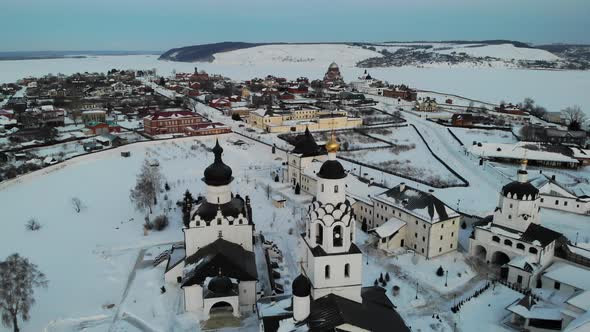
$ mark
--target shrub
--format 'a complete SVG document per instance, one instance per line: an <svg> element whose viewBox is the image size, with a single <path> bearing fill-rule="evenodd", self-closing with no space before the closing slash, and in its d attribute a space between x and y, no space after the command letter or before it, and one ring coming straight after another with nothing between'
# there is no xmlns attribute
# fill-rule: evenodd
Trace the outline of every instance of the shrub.
<svg viewBox="0 0 590 332"><path fill-rule="evenodd" d="M35 231L41 229L42 226L35 218L31 218L26 224L26 229L30 231Z"/></svg>
<svg viewBox="0 0 590 332"><path fill-rule="evenodd" d="M385 275L385 279L388 283L390 281L390 277L388 271Z"/></svg>
<svg viewBox="0 0 590 332"><path fill-rule="evenodd" d="M161 231L167 227L169 223L168 217L165 215L160 215L153 219L153 228L157 231Z"/></svg>
<svg viewBox="0 0 590 332"><path fill-rule="evenodd" d="M436 275L440 277L444 276L444 268L443 270L442 266L439 266L439 267L436 272Z"/></svg>

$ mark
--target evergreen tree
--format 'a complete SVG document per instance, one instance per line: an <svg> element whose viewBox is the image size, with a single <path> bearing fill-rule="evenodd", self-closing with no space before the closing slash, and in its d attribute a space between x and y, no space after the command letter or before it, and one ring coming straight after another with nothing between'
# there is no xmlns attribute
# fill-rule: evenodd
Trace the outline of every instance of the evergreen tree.
<svg viewBox="0 0 590 332"><path fill-rule="evenodd" d="M182 214L183 222L186 226L190 221L190 213L192 209L193 202L193 198L191 193L190 193L188 189L187 189L184 195L184 196L182 204Z"/></svg>

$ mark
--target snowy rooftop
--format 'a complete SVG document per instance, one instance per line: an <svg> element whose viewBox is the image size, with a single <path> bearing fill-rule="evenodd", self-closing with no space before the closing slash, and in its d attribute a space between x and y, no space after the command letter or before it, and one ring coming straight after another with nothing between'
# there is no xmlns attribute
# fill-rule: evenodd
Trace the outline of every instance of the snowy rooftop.
<svg viewBox="0 0 590 332"><path fill-rule="evenodd" d="M507 309L508 310L520 316L531 319L557 320L561 320L561 313L560 308L552 305L541 303L535 303L529 306L525 306L522 302L527 298L523 298L509 306Z"/></svg>
<svg viewBox="0 0 590 332"><path fill-rule="evenodd" d="M515 144L503 143L481 143L481 146L477 145L470 146L470 152L478 156L487 157L513 159L523 159L543 161L572 162L577 163L577 159L575 159L559 153L540 150L533 150L525 148L526 145L534 144L536 143L524 142L520 142Z"/></svg>
<svg viewBox="0 0 590 332"><path fill-rule="evenodd" d="M573 265L561 262L557 262L552 265L544 272L543 276L559 282L565 284L581 289L586 290L590 290L590 271Z"/></svg>
<svg viewBox="0 0 590 332"><path fill-rule="evenodd" d="M588 311L590 310L590 291L586 290L573 296L565 302L567 303L583 310Z"/></svg>
<svg viewBox="0 0 590 332"><path fill-rule="evenodd" d="M383 238L388 237L394 234L398 231L404 226L406 225L406 222L394 217L390 219L386 222L378 227L372 229L371 231L376 233L380 238Z"/></svg>
<svg viewBox="0 0 590 332"><path fill-rule="evenodd" d="M380 201L388 205L394 206L428 222L434 223L459 216L459 214L447 206L432 194L421 191L405 185L399 185L375 197L375 199Z"/></svg>

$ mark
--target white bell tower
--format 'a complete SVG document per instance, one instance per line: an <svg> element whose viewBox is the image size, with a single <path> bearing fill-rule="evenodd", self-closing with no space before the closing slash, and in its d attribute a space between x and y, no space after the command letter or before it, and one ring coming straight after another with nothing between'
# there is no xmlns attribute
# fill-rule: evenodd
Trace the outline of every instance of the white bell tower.
<svg viewBox="0 0 590 332"><path fill-rule="evenodd" d="M316 197L309 207L306 231L304 238L306 245L306 262L303 267L312 285L312 297L317 298L332 293L345 297L358 302L362 302L360 291L362 278L362 253L354 243L356 231L352 208L346 197L346 172L343 167L336 159L336 152L340 148L333 135L326 145L328 159L323 164L318 173Z"/></svg>

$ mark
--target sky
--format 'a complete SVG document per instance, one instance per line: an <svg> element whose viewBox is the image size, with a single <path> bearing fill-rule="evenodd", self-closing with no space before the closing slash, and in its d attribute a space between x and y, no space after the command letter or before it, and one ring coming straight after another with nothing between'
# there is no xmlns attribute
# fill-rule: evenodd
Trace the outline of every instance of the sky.
<svg viewBox="0 0 590 332"><path fill-rule="evenodd" d="M0 6L0 51L95 50L139 50L162 51L175 47L223 41L271 42L312 42L460 40L507 39L533 43L590 43L590 1L586 0L300 0L34 0L2 0Z"/></svg>

